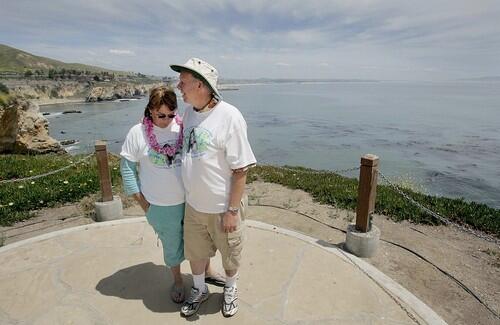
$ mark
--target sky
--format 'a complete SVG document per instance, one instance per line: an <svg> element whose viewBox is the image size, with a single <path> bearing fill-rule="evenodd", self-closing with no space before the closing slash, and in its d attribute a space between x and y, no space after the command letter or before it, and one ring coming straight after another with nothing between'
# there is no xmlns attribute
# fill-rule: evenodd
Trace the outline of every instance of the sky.
<svg viewBox="0 0 500 325"><path fill-rule="evenodd" d="M215 66L222 78L281 78L411 80L448 80L500 75L500 0L494 0L277 0L273 1L255 0L171 0L48 0L44 1L0 0L2 15L0 22L0 43L15 47L31 53L63 61L90 64L112 69L138 72L160 76L176 76L167 65L185 63L189 57L202 58Z"/></svg>

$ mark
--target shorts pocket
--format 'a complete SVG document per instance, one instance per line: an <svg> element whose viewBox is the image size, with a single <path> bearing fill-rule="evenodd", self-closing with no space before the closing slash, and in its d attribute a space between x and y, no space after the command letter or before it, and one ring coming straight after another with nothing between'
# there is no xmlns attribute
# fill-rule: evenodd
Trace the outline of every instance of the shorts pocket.
<svg viewBox="0 0 500 325"><path fill-rule="evenodd" d="M228 246L231 250L232 249L236 248L241 245L242 241L242 237L241 222L240 224L236 230L230 233L227 233L227 238Z"/></svg>

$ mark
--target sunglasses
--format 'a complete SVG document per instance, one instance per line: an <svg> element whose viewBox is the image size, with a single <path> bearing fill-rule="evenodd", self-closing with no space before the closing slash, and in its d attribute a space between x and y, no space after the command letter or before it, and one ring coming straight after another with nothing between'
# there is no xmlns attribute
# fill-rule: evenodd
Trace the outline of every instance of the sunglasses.
<svg viewBox="0 0 500 325"><path fill-rule="evenodd" d="M168 117L169 118L175 118L176 116L176 114L174 113L167 114L161 113L157 114L156 113L157 118L162 119L164 119Z"/></svg>

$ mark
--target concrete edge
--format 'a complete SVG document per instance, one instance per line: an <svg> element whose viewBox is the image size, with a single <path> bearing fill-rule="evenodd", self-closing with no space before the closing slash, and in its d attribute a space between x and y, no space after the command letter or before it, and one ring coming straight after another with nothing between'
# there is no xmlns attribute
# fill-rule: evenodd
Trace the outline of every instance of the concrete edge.
<svg viewBox="0 0 500 325"><path fill-rule="evenodd" d="M0 247L0 254L9 250L40 241L71 233L76 232L83 230L103 228L103 227L134 223L146 222L146 217L137 217L135 218L129 218L109 221L103 222L98 222L79 226L68 228L63 229L40 235L34 237L19 241Z"/></svg>
<svg viewBox="0 0 500 325"><path fill-rule="evenodd" d="M366 273L372 280L386 289L392 294L409 306L416 315L429 324L447 324L439 315L423 302L403 287L373 266L359 258L349 253L345 252L334 246L327 247L318 243L318 239L290 230L258 221L247 219L245 222L249 227L277 233L296 238L314 246L332 253L346 262L353 263ZM89 224L60 230L44 234L16 242L0 247L0 254L13 249L59 236L84 230L97 229L109 226L138 223L146 223L146 217L136 217Z"/></svg>
<svg viewBox="0 0 500 325"><path fill-rule="evenodd" d="M447 324L438 314L423 302L410 292L392 279L370 264L359 258L334 246L329 247L319 244L317 238L311 237L292 230L282 228L258 221L248 219L244 222L250 227L273 232L296 238L334 254L343 260L349 263L353 263L366 273L369 277L403 302L420 318L429 324Z"/></svg>

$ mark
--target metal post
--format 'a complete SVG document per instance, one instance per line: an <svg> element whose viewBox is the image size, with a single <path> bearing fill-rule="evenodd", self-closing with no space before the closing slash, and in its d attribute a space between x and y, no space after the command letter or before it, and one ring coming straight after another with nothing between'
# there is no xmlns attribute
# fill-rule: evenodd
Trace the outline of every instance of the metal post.
<svg viewBox="0 0 500 325"><path fill-rule="evenodd" d="M98 140L95 144L95 151L100 182L100 186L102 197L101 202L105 202L112 201L113 197L111 183L111 177L108 162L108 157L107 153L106 142Z"/></svg>
<svg viewBox="0 0 500 325"><path fill-rule="evenodd" d="M358 193L358 198L356 214L356 231L366 232L370 231L370 220L369 220L371 213L373 213L375 206L379 159L376 155L366 154L361 159Z"/></svg>

